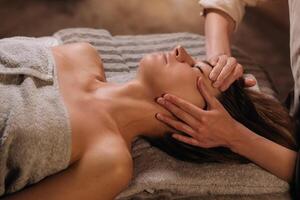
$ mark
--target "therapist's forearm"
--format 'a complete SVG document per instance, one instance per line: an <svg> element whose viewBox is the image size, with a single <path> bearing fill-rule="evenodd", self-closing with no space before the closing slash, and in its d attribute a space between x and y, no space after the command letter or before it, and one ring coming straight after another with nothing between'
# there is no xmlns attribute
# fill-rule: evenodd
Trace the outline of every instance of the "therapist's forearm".
<svg viewBox="0 0 300 200"><path fill-rule="evenodd" d="M217 10L213 9L209 9L206 11L205 28L206 45L207 59L213 58L212 57L217 55L224 54L231 55L231 49L230 51L231 41L231 36L233 32L234 28L234 23L233 19L222 11Z"/></svg>
<svg viewBox="0 0 300 200"><path fill-rule="evenodd" d="M247 158L273 174L286 181L291 182L293 177L297 155L296 152L282 146L256 134L247 128L241 125L237 127L237 131L238 135L236 139L233 138L230 149L235 152Z"/></svg>

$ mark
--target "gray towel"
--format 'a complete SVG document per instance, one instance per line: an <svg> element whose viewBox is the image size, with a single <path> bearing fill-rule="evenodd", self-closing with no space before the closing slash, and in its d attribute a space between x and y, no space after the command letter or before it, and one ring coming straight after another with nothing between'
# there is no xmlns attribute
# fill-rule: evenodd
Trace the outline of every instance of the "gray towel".
<svg viewBox="0 0 300 200"><path fill-rule="evenodd" d="M139 139L133 144L134 166L134 178L127 190L126 190L119 195L118 200L123 200L138 199L142 200L147 199L166 199L170 200L181 199L213 200L218 199L237 199L286 200L290 199L289 194L289 185L278 178L253 164L215 163L206 163L198 164L187 162L179 161L156 148L152 146L146 141Z"/></svg>
<svg viewBox="0 0 300 200"><path fill-rule="evenodd" d="M0 40L0 148L0 196L9 193L17 191L28 185L35 183L48 176L64 169L68 166L71 153L71 134L69 122L66 110L62 100L59 94L54 60L49 45L59 43L52 38L35 39L31 38L16 37L14 38L4 39Z"/></svg>

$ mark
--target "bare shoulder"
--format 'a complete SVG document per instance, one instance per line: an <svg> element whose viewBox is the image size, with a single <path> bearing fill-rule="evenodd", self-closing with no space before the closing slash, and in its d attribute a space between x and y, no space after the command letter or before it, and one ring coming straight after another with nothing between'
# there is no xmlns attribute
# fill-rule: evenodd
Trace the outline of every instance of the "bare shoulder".
<svg viewBox="0 0 300 200"><path fill-rule="evenodd" d="M111 184L116 191L120 191L126 188L128 184L132 177L133 169L133 163L131 154L124 141L119 137L113 136L107 136L99 140L91 145L84 155L83 159L88 159L92 163L91 165L95 167L100 177L103 177L104 184Z"/></svg>
<svg viewBox="0 0 300 200"><path fill-rule="evenodd" d="M82 42L83 43L75 43L65 44L53 47L53 51L64 56L68 58L69 57L72 59L77 59L81 57L93 57L101 59L97 51L91 44ZM77 55L76 56L76 57L73 56Z"/></svg>
<svg viewBox="0 0 300 200"><path fill-rule="evenodd" d="M99 56L95 47L92 45L86 42L77 42L79 43L74 43L64 44L56 46L55 45L52 49L57 52L63 53L65 56L68 55L81 54L79 55L87 54L94 55L92 54Z"/></svg>
<svg viewBox="0 0 300 200"><path fill-rule="evenodd" d="M98 142L100 152L98 153L101 153L106 164L111 170L112 168L112 172L130 172L131 174L132 168L132 157L128 148L123 140L117 137L108 137L103 141L99 141L99 144Z"/></svg>
<svg viewBox="0 0 300 200"><path fill-rule="evenodd" d="M83 42L79 43L75 43L60 45L52 48L53 53L56 60L64 60L64 63L66 63L73 68L74 66L83 67L86 69L94 70L94 72L100 75L101 82L102 81L106 81L103 64L102 60L96 48L90 44L88 43Z"/></svg>

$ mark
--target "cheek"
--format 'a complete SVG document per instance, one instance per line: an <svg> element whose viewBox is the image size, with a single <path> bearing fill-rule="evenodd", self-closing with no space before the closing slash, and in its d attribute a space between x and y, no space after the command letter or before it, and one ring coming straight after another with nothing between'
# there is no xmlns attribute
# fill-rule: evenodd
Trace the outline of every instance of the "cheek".
<svg viewBox="0 0 300 200"><path fill-rule="evenodd" d="M186 70L169 70L167 74L166 72L164 76L161 80L162 83L164 83L165 87L169 89L169 90L181 92L185 91L187 88L191 88L196 82L196 78L195 75Z"/></svg>
<svg viewBox="0 0 300 200"><path fill-rule="evenodd" d="M191 87L187 88L180 94L178 96L191 103L197 106L198 107L199 107L203 108L205 104L204 101L203 97L202 96L196 87L189 86Z"/></svg>
<svg viewBox="0 0 300 200"><path fill-rule="evenodd" d="M204 85L205 83L207 90L208 88L208 92L214 96L217 96L221 94L221 91L220 93L219 89L213 87L212 82L207 78L205 79L204 80Z"/></svg>
<svg viewBox="0 0 300 200"><path fill-rule="evenodd" d="M203 108L204 104L204 101L197 88L197 74L196 72L186 68L186 66L167 66L162 64L156 59L151 56L145 56L141 61L138 71L138 75L151 91L155 95L160 95L164 93L168 93L173 94L185 100L186 100L195 105Z"/></svg>
<svg viewBox="0 0 300 200"><path fill-rule="evenodd" d="M187 74L182 73L179 77L175 79L170 81L169 87L168 86L169 92L199 107L203 108L204 106L204 101L198 89L197 88L197 75L194 73L185 73ZM171 84L172 87L170 87Z"/></svg>

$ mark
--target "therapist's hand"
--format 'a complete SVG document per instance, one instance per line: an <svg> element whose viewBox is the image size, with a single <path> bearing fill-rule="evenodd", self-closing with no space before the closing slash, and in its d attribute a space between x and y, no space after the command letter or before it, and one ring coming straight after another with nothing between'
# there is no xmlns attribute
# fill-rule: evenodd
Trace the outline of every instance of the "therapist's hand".
<svg viewBox="0 0 300 200"><path fill-rule="evenodd" d="M209 77L213 82L213 87L218 88L222 91L224 91L228 89L232 83L238 79L243 76L243 71L244 73L243 67L236 59L236 58L224 54L216 56L215 56L211 58L208 62L213 66L213 68L209 76ZM257 82L253 79L249 78L245 78L245 86L248 87L254 86Z"/></svg>
<svg viewBox="0 0 300 200"><path fill-rule="evenodd" d="M207 104L207 110L204 110L182 99L170 94L165 94L164 96L157 99L158 103L169 111L179 119L175 120L166 115L159 113L156 116L157 119L179 131L186 133L189 136L186 136L176 133L172 135L175 139L191 145L198 146L204 148L209 148L221 146L230 148L231 143L236 129L238 127L239 123L233 119L218 100L213 95L209 93L207 88L200 77L197 82L198 90L202 95Z"/></svg>

